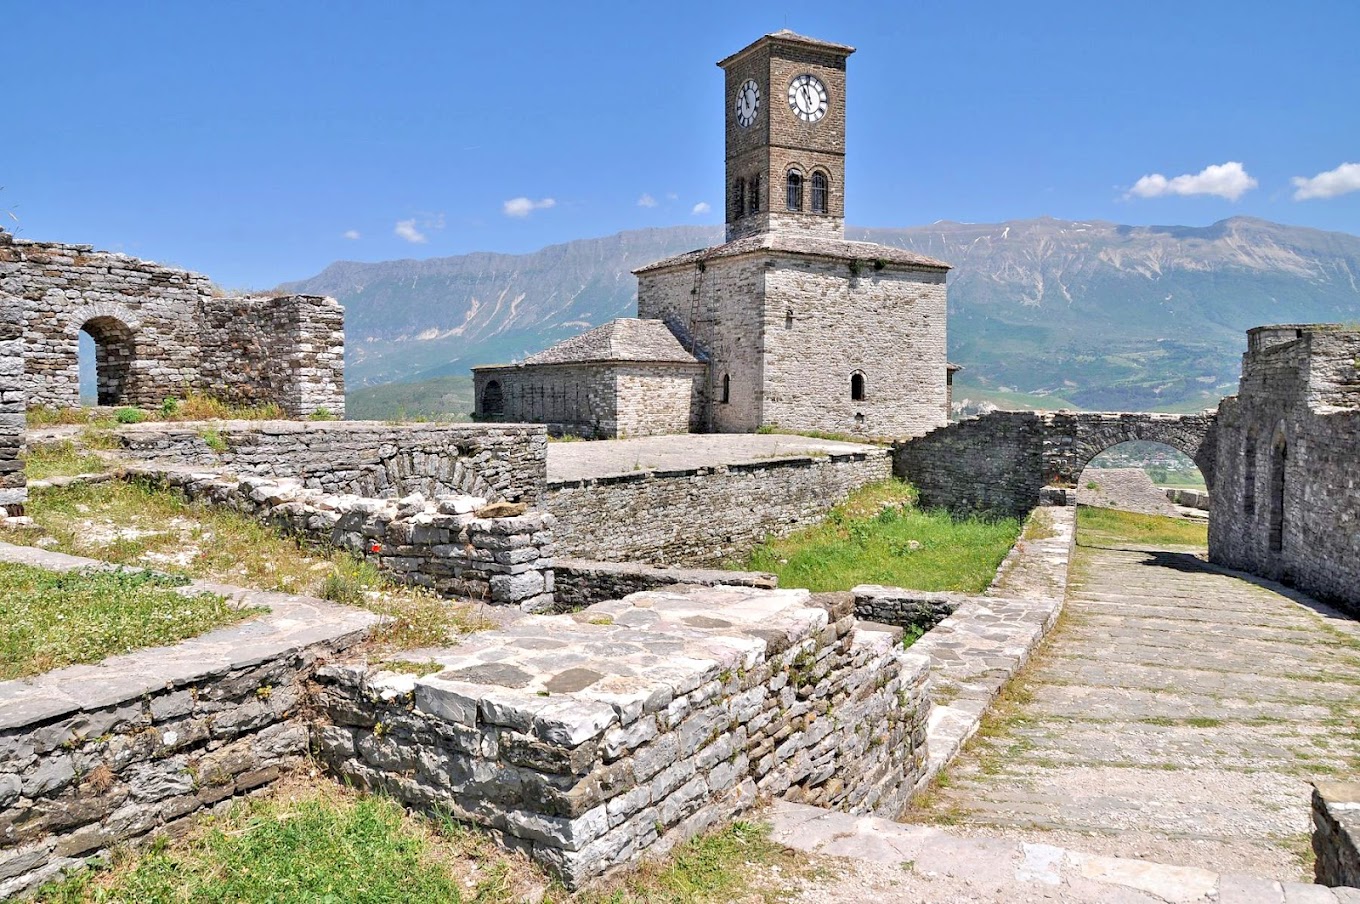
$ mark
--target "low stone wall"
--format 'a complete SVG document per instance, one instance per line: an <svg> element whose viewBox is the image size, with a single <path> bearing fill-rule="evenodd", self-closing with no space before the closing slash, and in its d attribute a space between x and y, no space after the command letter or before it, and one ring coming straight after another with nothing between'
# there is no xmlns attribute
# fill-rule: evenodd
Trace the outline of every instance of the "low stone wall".
<svg viewBox="0 0 1360 904"><path fill-rule="evenodd" d="M319 670L316 700L330 722L315 733L320 757L339 777L421 808L442 808L455 816L490 828L506 846L526 852L575 886L747 810L762 795L855 812L898 816L925 767L926 660L897 646L899 632L856 627L849 594L814 597L806 591L722 587L638 594L569 616L533 616L502 632L479 633L454 650L434 655L444 671L422 678L337 665Z"/></svg>
<svg viewBox="0 0 1360 904"><path fill-rule="evenodd" d="M744 555L768 537L785 535L821 520L829 510L856 489L892 476L890 451L878 449L818 457L798 457L670 471L645 471L608 477L548 483L543 505L558 518L559 551L578 558L691 566L714 564Z"/></svg>
<svg viewBox="0 0 1360 904"><path fill-rule="evenodd" d="M309 732L297 720L304 698L303 681L319 658L328 657L360 640L378 617L318 600L197 583L185 589L228 594L242 606L268 606L268 614L178 644L110 658L99 664L60 669L31 679L0 682L0 899L20 894L117 846L157 832L180 832L194 814L273 781L282 770L306 760ZM0 543L0 560L62 570L103 566L98 562Z"/></svg>
<svg viewBox="0 0 1360 904"><path fill-rule="evenodd" d="M132 458L232 471L240 475L300 479L307 487L330 492L389 499L419 492L427 496L461 494L534 505L540 500L546 473L546 432L542 426L442 424L391 425L374 422L240 422L212 424L146 424L130 426L117 431L126 454Z"/></svg>
<svg viewBox="0 0 1360 904"><path fill-rule="evenodd" d="M1316 881L1325 886L1360 888L1360 784L1352 782L1319 782L1314 783L1312 806L1314 825L1312 844L1316 858L1315 865Z"/></svg>
<svg viewBox="0 0 1360 904"><path fill-rule="evenodd" d="M727 585L774 589L777 585L778 578L770 573L734 571L715 569L660 568L634 563L612 563L558 557L554 562L554 590L556 611L565 612L577 611L595 603L620 599L637 592L682 586L686 587Z"/></svg>
<svg viewBox="0 0 1360 904"><path fill-rule="evenodd" d="M303 487L298 480L273 481L253 476L242 479L152 466L135 466L125 469L124 476L179 490L191 499L238 510L269 523L291 535L368 557L397 580L433 590L445 596L478 599L531 611L549 610L553 604L553 516L538 512L496 517L484 498L445 495L430 501L417 494L394 501L328 493Z"/></svg>
<svg viewBox="0 0 1360 904"><path fill-rule="evenodd" d="M23 439L25 415L24 368L22 334L22 308L18 299L0 294L0 518L11 516L23 516L27 496L24 466L20 456Z"/></svg>
<svg viewBox="0 0 1360 904"><path fill-rule="evenodd" d="M1165 493L1169 501L1176 505L1208 512L1210 508L1210 495L1205 491L1175 488L1173 489L1166 489Z"/></svg>
<svg viewBox="0 0 1360 904"><path fill-rule="evenodd" d="M856 616L863 620L897 627L928 631L950 616L969 598L966 594L951 592L930 592L878 585L858 585L852 589Z"/></svg>

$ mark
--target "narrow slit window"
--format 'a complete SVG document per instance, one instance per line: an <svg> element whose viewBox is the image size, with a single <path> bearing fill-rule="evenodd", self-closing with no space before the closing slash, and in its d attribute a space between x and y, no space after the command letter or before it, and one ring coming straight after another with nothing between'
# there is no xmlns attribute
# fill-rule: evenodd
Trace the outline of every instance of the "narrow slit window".
<svg viewBox="0 0 1360 904"><path fill-rule="evenodd" d="M759 212L760 208L760 195L761 179L758 173L751 178L748 201L749 205L749 213L754 214Z"/></svg>
<svg viewBox="0 0 1360 904"><path fill-rule="evenodd" d="M861 372L856 372L852 374L850 383L851 387L851 399L854 401L864 401L866 392L865 377Z"/></svg>
<svg viewBox="0 0 1360 904"><path fill-rule="evenodd" d="M816 214L826 214L828 210L828 181L826 175L820 172L812 174L811 183L811 211Z"/></svg>
<svg viewBox="0 0 1360 904"><path fill-rule="evenodd" d="M742 215L746 209L746 182L744 178L739 178L735 181L734 190L734 208L738 216Z"/></svg>
<svg viewBox="0 0 1360 904"><path fill-rule="evenodd" d="M721 404L728 404L730 401L730 376L725 374L722 379L721 386Z"/></svg>

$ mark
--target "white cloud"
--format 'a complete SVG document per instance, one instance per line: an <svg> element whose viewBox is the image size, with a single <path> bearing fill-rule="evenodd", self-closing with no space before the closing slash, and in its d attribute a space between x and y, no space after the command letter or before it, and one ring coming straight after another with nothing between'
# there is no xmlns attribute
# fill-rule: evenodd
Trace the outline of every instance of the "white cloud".
<svg viewBox="0 0 1360 904"><path fill-rule="evenodd" d="M503 202L503 211L505 215L513 217L526 217L533 211L539 209L549 209L555 207L556 203L555 199L550 197L541 199L536 201L529 198L521 196Z"/></svg>
<svg viewBox="0 0 1360 904"><path fill-rule="evenodd" d="M416 244L422 244L428 241L427 236L418 229L416 224L416 220L413 218L406 220L398 221L395 226L394 231L397 236L408 242Z"/></svg>
<svg viewBox="0 0 1360 904"><path fill-rule="evenodd" d="M673 192L668 192L666 195L667 200L674 201L678 201L679 197L677 193Z"/></svg>
<svg viewBox="0 0 1360 904"><path fill-rule="evenodd" d="M342 237L348 240L357 240L361 238L361 234L358 230L350 229L343 233Z"/></svg>
<svg viewBox="0 0 1360 904"><path fill-rule="evenodd" d="M1240 162L1231 161L1218 165L1210 165L1197 174L1184 174L1169 179L1161 174L1144 175L1134 184L1125 197L1135 196L1149 198L1173 195L1187 196L1210 195L1234 201L1258 185L1257 180L1249 176Z"/></svg>
<svg viewBox="0 0 1360 904"><path fill-rule="evenodd" d="M711 205L706 202L698 202L692 209L692 215L700 215L705 214L711 211Z"/></svg>
<svg viewBox="0 0 1360 904"><path fill-rule="evenodd" d="M648 193L643 193L637 201L638 206L646 208L653 208L657 206L658 202L653 196Z"/></svg>
<svg viewBox="0 0 1360 904"><path fill-rule="evenodd" d="M1291 181L1296 189L1293 195L1294 200L1321 199L1333 198L1341 195L1360 190L1360 163L1344 163L1332 170L1320 173L1310 178L1304 177L1294 177Z"/></svg>

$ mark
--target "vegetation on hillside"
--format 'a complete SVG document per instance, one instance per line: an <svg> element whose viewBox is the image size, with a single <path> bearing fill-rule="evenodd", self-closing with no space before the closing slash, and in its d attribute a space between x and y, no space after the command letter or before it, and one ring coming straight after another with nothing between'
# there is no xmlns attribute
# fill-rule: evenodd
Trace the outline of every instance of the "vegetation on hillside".
<svg viewBox="0 0 1360 904"><path fill-rule="evenodd" d="M188 580L144 572L56 572L34 567L0 563L0 680L10 680L76 664L98 662L110 656L142 648L175 643L264 611L234 607L222 596L204 593L187 595L177 591Z"/></svg>
<svg viewBox="0 0 1360 904"><path fill-rule="evenodd" d="M498 849L486 833L446 818L410 815L390 799L360 795L327 782L308 784L295 781L258 800L237 802L220 818L203 817L184 840L161 841L141 854L122 851L107 868L79 874L44 887L34 899L43 904L255 904L262 901L272 904L506 904L538 899L548 904L713 904L730 901L773 902L783 900L787 881L811 873L805 857L794 855L769 841L766 828L741 821L682 844L665 860L648 863L597 888L574 894L566 892L527 858Z"/></svg>
<svg viewBox="0 0 1360 904"><path fill-rule="evenodd" d="M470 420L474 405L472 380L470 376L446 376L423 381L393 383L349 389L346 396L346 414L350 420L424 420L440 422L465 422Z"/></svg>
<svg viewBox="0 0 1360 904"><path fill-rule="evenodd" d="M821 524L764 543L741 564L742 568L776 573L782 587L801 587L816 591L847 590L858 584L869 583L932 591L954 590L977 593L986 588L1018 535L1021 525L1014 519L954 519L945 511L924 512L916 508L916 493L909 484L895 479L867 486L833 509Z"/></svg>

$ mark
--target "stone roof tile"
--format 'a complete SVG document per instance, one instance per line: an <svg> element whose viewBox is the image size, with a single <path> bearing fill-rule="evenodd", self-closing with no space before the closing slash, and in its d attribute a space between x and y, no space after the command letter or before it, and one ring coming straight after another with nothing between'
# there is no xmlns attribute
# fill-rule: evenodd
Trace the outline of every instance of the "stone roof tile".
<svg viewBox="0 0 1360 904"><path fill-rule="evenodd" d="M525 358L523 363L527 365L577 363L589 361L632 361L697 363L695 357L685 350L672 332L662 321L631 318L619 318L589 331L562 341L543 351Z"/></svg>
<svg viewBox="0 0 1360 904"><path fill-rule="evenodd" d="M637 274L670 267L692 265L716 259L766 251L815 257L872 262L882 261L886 264L947 271L951 266L939 260L894 247L874 243L836 239L798 233L771 231L744 237L716 246L689 252L646 265L633 271Z"/></svg>

